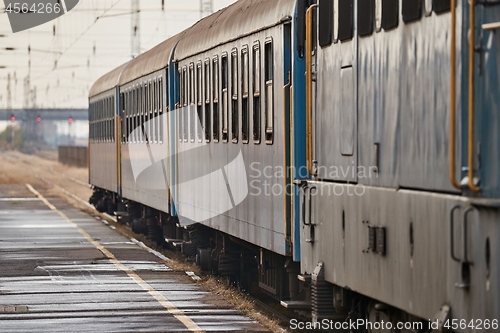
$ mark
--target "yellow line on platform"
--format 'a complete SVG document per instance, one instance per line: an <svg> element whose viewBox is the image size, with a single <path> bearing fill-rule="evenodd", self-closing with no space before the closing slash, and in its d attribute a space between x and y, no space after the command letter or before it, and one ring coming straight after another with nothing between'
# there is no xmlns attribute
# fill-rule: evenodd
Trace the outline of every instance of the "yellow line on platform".
<svg viewBox="0 0 500 333"><path fill-rule="evenodd" d="M34 194L52 210L56 212L65 220L71 224L93 245L100 251L118 268L124 272L140 286L152 296L171 314L183 324L191 331L196 332L203 332L193 320L187 316L163 295L152 287L138 275L119 261L110 251L105 248L98 242L93 239L86 231L81 228L65 214L59 210L29 184L26 184L27 188Z"/></svg>

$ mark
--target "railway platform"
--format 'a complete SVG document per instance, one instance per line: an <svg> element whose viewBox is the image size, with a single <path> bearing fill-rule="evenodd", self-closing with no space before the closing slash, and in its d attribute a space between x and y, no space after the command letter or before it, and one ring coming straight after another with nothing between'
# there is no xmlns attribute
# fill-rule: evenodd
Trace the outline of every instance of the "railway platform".
<svg viewBox="0 0 500 333"><path fill-rule="evenodd" d="M53 197L42 185L18 184L0 186L0 326L2 332L212 332L268 332L266 328L234 308L215 293L202 290L186 273L172 270L161 255L138 245L134 239L129 239L87 214L73 207L58 197Z"/></svg>

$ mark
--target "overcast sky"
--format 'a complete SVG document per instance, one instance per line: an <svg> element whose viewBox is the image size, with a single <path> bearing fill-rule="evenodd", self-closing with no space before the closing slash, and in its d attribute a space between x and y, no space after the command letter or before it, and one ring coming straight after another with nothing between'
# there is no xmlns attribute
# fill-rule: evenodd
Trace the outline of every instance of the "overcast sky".
<svg viewBox="0 0 500 333"><path fill-rule="evenodd" d="M8 108L8 73L11 77L11 108L22 108L25 104L25 78L30 77L30 90L36 89L36 101L29 101L29 108L35 103L37 107L54 108L86 108L88 103L87 96L90 88L97 78L123 63L131 59L131 0L80 0L79 4L71 11L55 20L25 31L13 34L2 1L0 6L0 108ZM141 51L143 52L190 26L201 17L200 0L164 0L164 12L161 8L162 0L140 0L140 29ZM236 0L213 0L213 10L216 11L234 2ZM31 56L28 52L28 45L31 49ZM31 71L28 67L31 57Z"/></svg>

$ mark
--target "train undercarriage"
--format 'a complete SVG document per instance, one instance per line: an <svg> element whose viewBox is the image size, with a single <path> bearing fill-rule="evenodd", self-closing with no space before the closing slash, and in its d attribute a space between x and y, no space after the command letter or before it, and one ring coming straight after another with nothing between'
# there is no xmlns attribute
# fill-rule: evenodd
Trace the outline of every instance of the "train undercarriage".
<svg viewBox="0 0 500 333"><path fill-rule="evenodd" d="M325 281L322 262L310 275L300 274L300 263L294 262L289 258L277 254L232 236L199 224L186 227L180 226L176 217L138 203L120 198L116 193L94 187L94 192L89 201L100 212L116 216L119 223L129 225L133 232L143 235L161 247L179 251L187 258L193 261L203 270L219 276L243 292L253 295L275 300L298 318L295 324L297 328L301 327L300 323L310 323L310 327L326 331L344 328L348 331L364 333L393 332L412 333L431 332L429 321L415 317L405 312L350 290ZM373 323L355 329L345 323L363 323ZM405 323L406 327L396 329L397 323ZM385 326L373 326L374 323L385 323ZM392 329L387 330L387 323L391 323Z"/></svg>

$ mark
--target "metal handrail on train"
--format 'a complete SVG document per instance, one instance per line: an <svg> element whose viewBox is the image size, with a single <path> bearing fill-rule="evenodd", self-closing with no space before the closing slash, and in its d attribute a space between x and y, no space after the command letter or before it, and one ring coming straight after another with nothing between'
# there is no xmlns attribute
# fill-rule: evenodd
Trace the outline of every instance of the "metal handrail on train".
<svg viewBox="0 0 500 333"><path fill-rule="evenodd" d="M469 52L469 92L468 117L469 121L468 128L468 185L471 190L477 192L481 189L474 184L474 76L475 42L475 0L470 0L470 29ZM460 184L456 181L455 166L456 155L455 154L455 147L456 133L455 129L456 115L456 0L451 0L451 15L452 19L451 26L451 52L450 56L451 68L451 85L450 89L451 93L450 109L450 180L453 186L459 189L461 188Z"/></svg>
<svg viewBox="0 0 500 333"><path fill-rule="evenodd" d="M311 175L315 175L315 171L313 169L313 165L312 124L312 100L313 96L312 81L312 40L313 18L313 11L317 4L313 4L307 9L306 14L306 152L307 168Z"/></svg>
<svg viewBox="0 0 500 333"><path fill-rule="evenodd" d="M468 184L470 189L475 192L479 192L481 189L474 184L474 69L475 47L475 0L470 0L470 29L469 52L469 103L468 114L469 118L468 135L469 133L468 142Z"/></svg>

